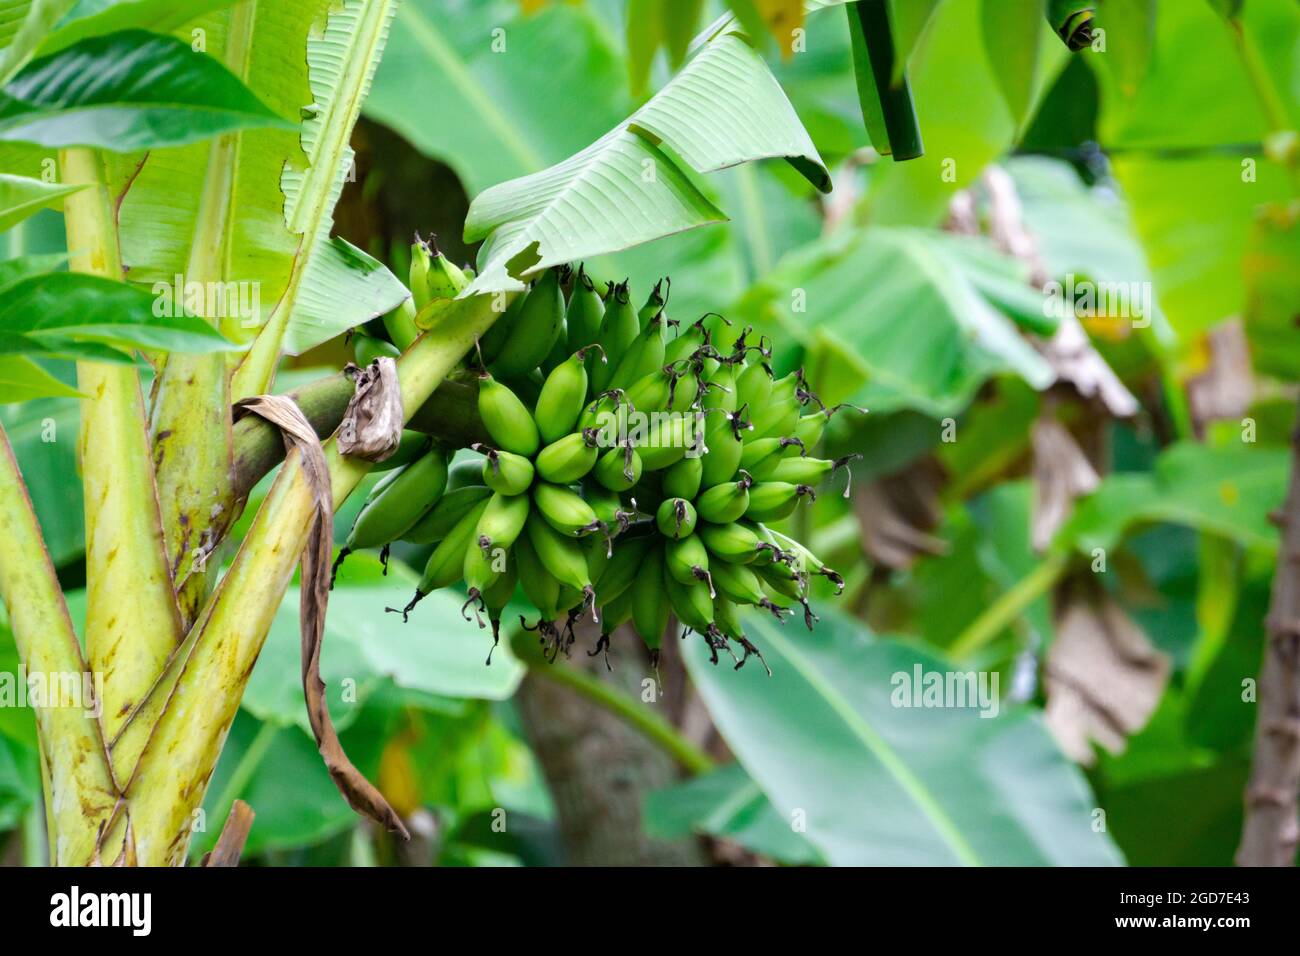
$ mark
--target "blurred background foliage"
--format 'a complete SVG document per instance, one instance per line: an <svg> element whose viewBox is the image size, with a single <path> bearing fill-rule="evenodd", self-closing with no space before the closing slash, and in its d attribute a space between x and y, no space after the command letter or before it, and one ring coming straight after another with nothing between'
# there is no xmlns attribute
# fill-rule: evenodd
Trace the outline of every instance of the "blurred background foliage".
<svg viewBox="0 0 1300 956"><path fill-rule="evenodd" d="M236 797L258 813L244 860L269 864L534 865L567 862L784 863L1229 864L1239 838L1255 711L1248 682L1257 677L1278 534L1267 517L1283 500L1299 364L1300 246L1296 128L1300 127L1300 10L1292 0L1249 0L1231 23L1210 3L1106 0L1097 15L1105 47L1070 54L1041 17L1012 37L978 0L915 2L902 20L925 156L898 164L872 150L858 102L845 17L837 10L811 12L790 52L769 40L764 53L834 176L835 191L822 197L784 162L742 165L698 182L730 220L588 263L589 272L646 290L671 275L670 315L685 322L716 310L771 337L778 373L803 365L824 400L870 408L836 415L826 439L828 453L866 455L801 521L800 535L849 580L843 597L818 601L819 629L752 623L774 673L709 667L699 642L668 647L656 673L633 637L614 644L611 669L580 652L548 669L489 644L451 595L433 594L404 627L382 608L404 604L425 554L409 546L383 575L376 560L350 560L330 601L323 675L346 750L411 822L414 842L398 847L347 809L314 751L297 674L297 593L287 594L210 789L195 855L207 850ZM616 125L670 77L685 36L724 10L722 3L556 2L405 0L354 139L358 166L336 213L336 232L404 274L412 234L432 235L453 259L473 261L460 233L470 199L486 187L557 164ZM75 401L48 400L0 407L76 618L83 550ZM39 831L39 779L30 713L0 706L0 852L19 857ZM998 674L1001 713L892 707L891 674L956 667ZM1152 290L1142 321L1079 300L1063 319L1044 313L1042 283L1066 278ZM666 723L705 756L685 767L598 705L585 681ZM8 235L8 254L61 251L60 215L47 210ZM341 338L304 354L276 382L283 391L350 357ZM0 673L17 670L13 643L0 627ZM362 496L335 519L341 541ZM753 3L762 16L789 5Z"/></svg>

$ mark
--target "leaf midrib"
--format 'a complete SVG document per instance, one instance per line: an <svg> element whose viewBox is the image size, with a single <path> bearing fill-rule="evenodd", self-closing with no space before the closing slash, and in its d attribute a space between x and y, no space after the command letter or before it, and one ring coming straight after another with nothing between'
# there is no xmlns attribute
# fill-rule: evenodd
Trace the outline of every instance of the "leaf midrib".
<svg viewBox="0 0 1300 956"><path fill-rule="evenodd" d="M955 822L931 795L925 785L907 766L885 739L878 734L837 690L799 656L783 635L773 629L767 629L764 636L785 658L882 765L914 802L964 866L982 866L980 859L961 833Z"/></svg>

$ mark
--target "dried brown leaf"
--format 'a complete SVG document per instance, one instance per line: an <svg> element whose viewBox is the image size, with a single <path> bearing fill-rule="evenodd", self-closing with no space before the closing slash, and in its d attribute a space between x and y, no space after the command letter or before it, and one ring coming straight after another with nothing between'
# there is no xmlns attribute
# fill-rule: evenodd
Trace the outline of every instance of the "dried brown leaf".
<svg viewBox="0 0 1300 956"><path fill-rule="evenodd" d="M1034 549L1044 551L1060 527L1069 516L1076 499L1093 491L1100 482L1099 476L1068 430L1052 417L1042 416L1035 421L1031 435L1034 458L1033 467L1034 500L1031 537Z"/></svg>
<svg viewBox="0 0 1300 956"><path fill-rule="evenodd" d="M364 369L350 364L344 371L354 380L355 389L338 430L338 448L343 455L375 462L383 461L395 453L400 442L404 420L402 399L396 364L391 357L379 357Z"/></svg>
<svg viewBox="0 0 1300 956"><path fill-rule="evenodd" d="M410 838L402 821L380 793L348 759L330 719L320 668L324 622L329 596L329 571L333 534L333 507L330 477L321 442L295 402L285 396L263 395L242 400L235 406L235 420L247 414L257 414L281 428L287 447L299 450L303 471L315 499L315 512L301 561L300 609L302 678L309 718L321 755L337 787L353 808L405 837Z"/></svg>
<svg viewBox="0 0 1300 956"><path fill-rule="evenodd" d="M202 867L237 867L256 814L247 803L237 799L233 803L221 833L212 851L205 856Z"/></svg>

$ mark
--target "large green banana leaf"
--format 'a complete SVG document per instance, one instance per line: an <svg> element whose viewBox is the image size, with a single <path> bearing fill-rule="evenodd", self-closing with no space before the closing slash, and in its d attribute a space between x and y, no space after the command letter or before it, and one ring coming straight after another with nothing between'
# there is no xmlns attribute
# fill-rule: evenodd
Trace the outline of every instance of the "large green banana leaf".
<svg viewBox="0 0 1300 956"><path fill-rule="evenodd" d="M687 668L728 744L786 821L799 829L832 865L1115 865L1123 861L1104 829L1095 827L1095 800L1082 777L1059 750L1035 713L1002 700L997 715L985 718L977 707L898 707L900 685L918 672L946 674L952 665L899 640L876 640L849 618L827 610L812 634L756 616L747 622L749 637L762 649L774 674L770 679L754 659L738 672L725 664L714 668L702 639L690 637L684 645Z"/></svg>

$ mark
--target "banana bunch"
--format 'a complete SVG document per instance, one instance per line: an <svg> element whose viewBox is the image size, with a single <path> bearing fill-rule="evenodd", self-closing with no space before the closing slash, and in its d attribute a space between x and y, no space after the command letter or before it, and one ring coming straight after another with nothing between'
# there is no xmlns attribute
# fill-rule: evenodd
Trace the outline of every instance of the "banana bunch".
<svg viewBox="0 0 1300 956"><path fill-rule="evenodd" d="M596 650L607 650L612 630L627 623L656 651L671 617L705 638L715 664L725 652L740 666L758 650L743 632L741 608L755 606L783 621L797 603L810 629L817 619L809 603L810 579L821 575L843 590L842 578L799 542L770 527L816 499L815 487L848 463L811 457L833 413L811 391L802 370L774 377L766 340L750 345L748 328L723 349L713 342L727 321L713 313L685 327L667 317L670 284L664 280L639 307L626 283L597 283L581 268L563 266L545 271L480 340L471 358L478 383L477 409L492 443L472 446L477 456L449 467L446 449L431 449L381 480L358 517L342 553L401 540L433 547L414 596L400 612L404 618L429 592L463 583L467 597L461 613L492 629L496 648L503 612L517 592L537 611L536 630L552 658L573 645L575 623L589 613L602 631ZM415 308L417 329L439 298L436 292Z"/></svg>

